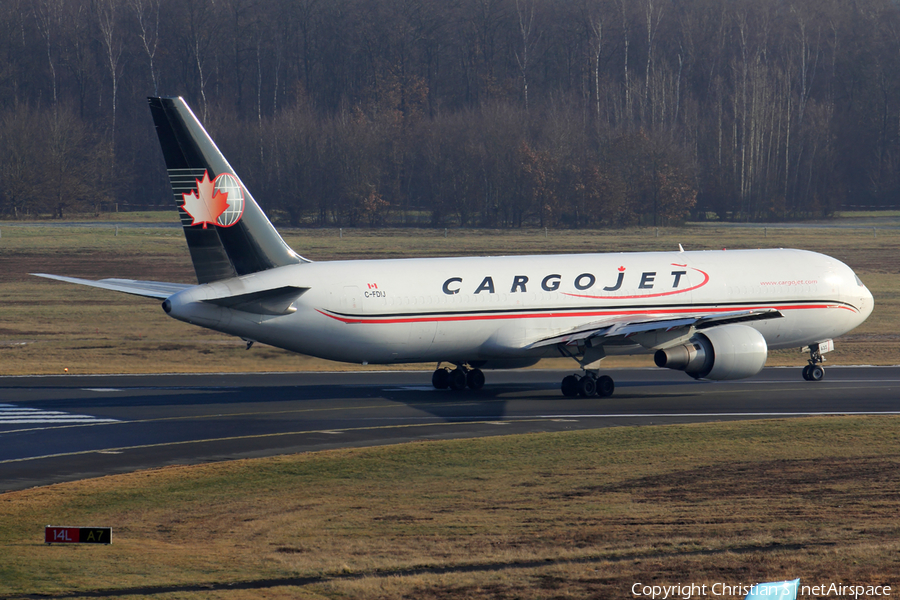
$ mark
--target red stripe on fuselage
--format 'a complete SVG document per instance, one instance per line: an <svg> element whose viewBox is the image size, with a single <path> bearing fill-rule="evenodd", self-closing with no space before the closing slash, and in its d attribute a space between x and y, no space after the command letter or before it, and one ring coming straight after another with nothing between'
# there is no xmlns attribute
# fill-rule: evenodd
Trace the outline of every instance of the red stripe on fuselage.
<svg viewBox="0 0 900 600"><path fill-rule="evenodd" d="M776 305L743 307L663 309L647 310L636 309L569 312L524 313L477 315L462 315L383 317L343 316L316 309L320 314L348 324L387 324L439 322L478 321L519 319L593 317L635 315L645 315L652 316L661 315L702 314L731 312L772 308L778 310L800 310L837 308L855 312L853 308L834 304L804 304L780 306Z"/></svg>

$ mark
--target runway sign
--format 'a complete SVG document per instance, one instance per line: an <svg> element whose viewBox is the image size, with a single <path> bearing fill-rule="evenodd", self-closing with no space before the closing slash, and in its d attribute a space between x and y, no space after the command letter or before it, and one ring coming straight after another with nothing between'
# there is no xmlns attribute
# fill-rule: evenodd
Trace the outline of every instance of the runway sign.
<svg viewBox="0 0 900 600"><path fill-rule="evenodd" d="M80 543L107 544L111 544L111 535L112 529L109 527L72 527L46 526L45 531L45 543L49 544L54 543Z"/></svg>

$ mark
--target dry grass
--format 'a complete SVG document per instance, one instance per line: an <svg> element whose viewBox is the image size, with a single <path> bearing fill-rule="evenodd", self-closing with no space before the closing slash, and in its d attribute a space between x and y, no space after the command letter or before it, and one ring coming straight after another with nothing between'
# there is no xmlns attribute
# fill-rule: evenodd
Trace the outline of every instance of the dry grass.
<svg viewBox="0 0 900 600"><path fill-rule="evenodd" d="M116 237L114 228L0 227L0 374L76 373L134 373L204 371L214 372L247 371L287 371L338 369L348 367L259 345L246 353L240 340L180 323L165 316L156 301L33 278L29 272L45 272L92 278L115 277L193 282L193 272L181 230L159 228L121 229ZM827 253L854 267L876 296L876 310L865 324L837 342L837 350L828 357L831 364L900 364L900 259L900 236L896 230L878 230L876 238L869 229L769 229L767 238L761 230L708 226L677 229L652 229L613 231L550 231L545 238L544 231L449 230L446 238L443 230L345 230L341 240L338 230L286 230L287 243L309 258L320 260L394 257L664 250L674 250L680 242L688 249L756 247L798 247ZM800 352L776 352L770 358L769 364L803 364ZM650 365L650 358L608 359L608 367ZM540 366L571 366L571 362L562 360Z"/></svg>
<svg viewBox="0 0 900 600"><path fill-rule="evenodd" d="M416 443L384 448L347 450L192 467L174 467L0 495L0 597L109 589L149 598L628 598L632 583L753 583L800 576L806 582L838 582L895 585L900 568L897 479L900 474L900 421L896 418L819 418L797 420L611 429L461 441ZM114 526L114 544L108 547L43 546L41 528L46 523Z"/></svg>

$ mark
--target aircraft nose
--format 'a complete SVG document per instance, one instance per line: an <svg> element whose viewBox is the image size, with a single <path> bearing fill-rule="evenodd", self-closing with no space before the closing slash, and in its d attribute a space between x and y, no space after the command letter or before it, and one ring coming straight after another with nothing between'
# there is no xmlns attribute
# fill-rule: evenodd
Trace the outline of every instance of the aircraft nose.
<svg viewBox="0 0 900 600"><path fill-rule="evenodd" d="M868 318L873 311L874 307L874 299L871 293L867 288L863 287L863 294L860 299L860 309L863 322Z"/></svg>
<svg viewBox="0 0 900 600"><path fill-rule="evenodd" d="M859 310L860 323L864 322L871 314L874 308L874 299L870 291L854 273L855 287L848 295Z"/></svg>

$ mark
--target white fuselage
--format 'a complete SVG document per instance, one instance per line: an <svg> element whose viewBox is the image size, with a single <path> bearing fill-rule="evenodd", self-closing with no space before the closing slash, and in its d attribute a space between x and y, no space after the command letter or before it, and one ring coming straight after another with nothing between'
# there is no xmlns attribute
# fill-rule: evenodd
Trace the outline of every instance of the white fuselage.
<svg viewBox="0 0 900 600"><path fill-rule="evenodd" d="M513 366L560 354L554 347L528 348L531 344L583 325L627 317L636 320L722 313L743 309L774 308L784 317L750 323L763 335L769 349L799 347L840 336L863 322L873 309L873 297L848 266L826 255L796 250L707 251L380 260L321 262L281 267L238 278L197 286L171 296L171 317L301 353L344 362L373 363L446 361L461 362L486 361L486 366ZM202 300L277 288L285 285L308 289L293 304L294 312L278 316L260 315L222 307ZM626 353L652 350L633 343L608 347L608 353Z"/></svg>

